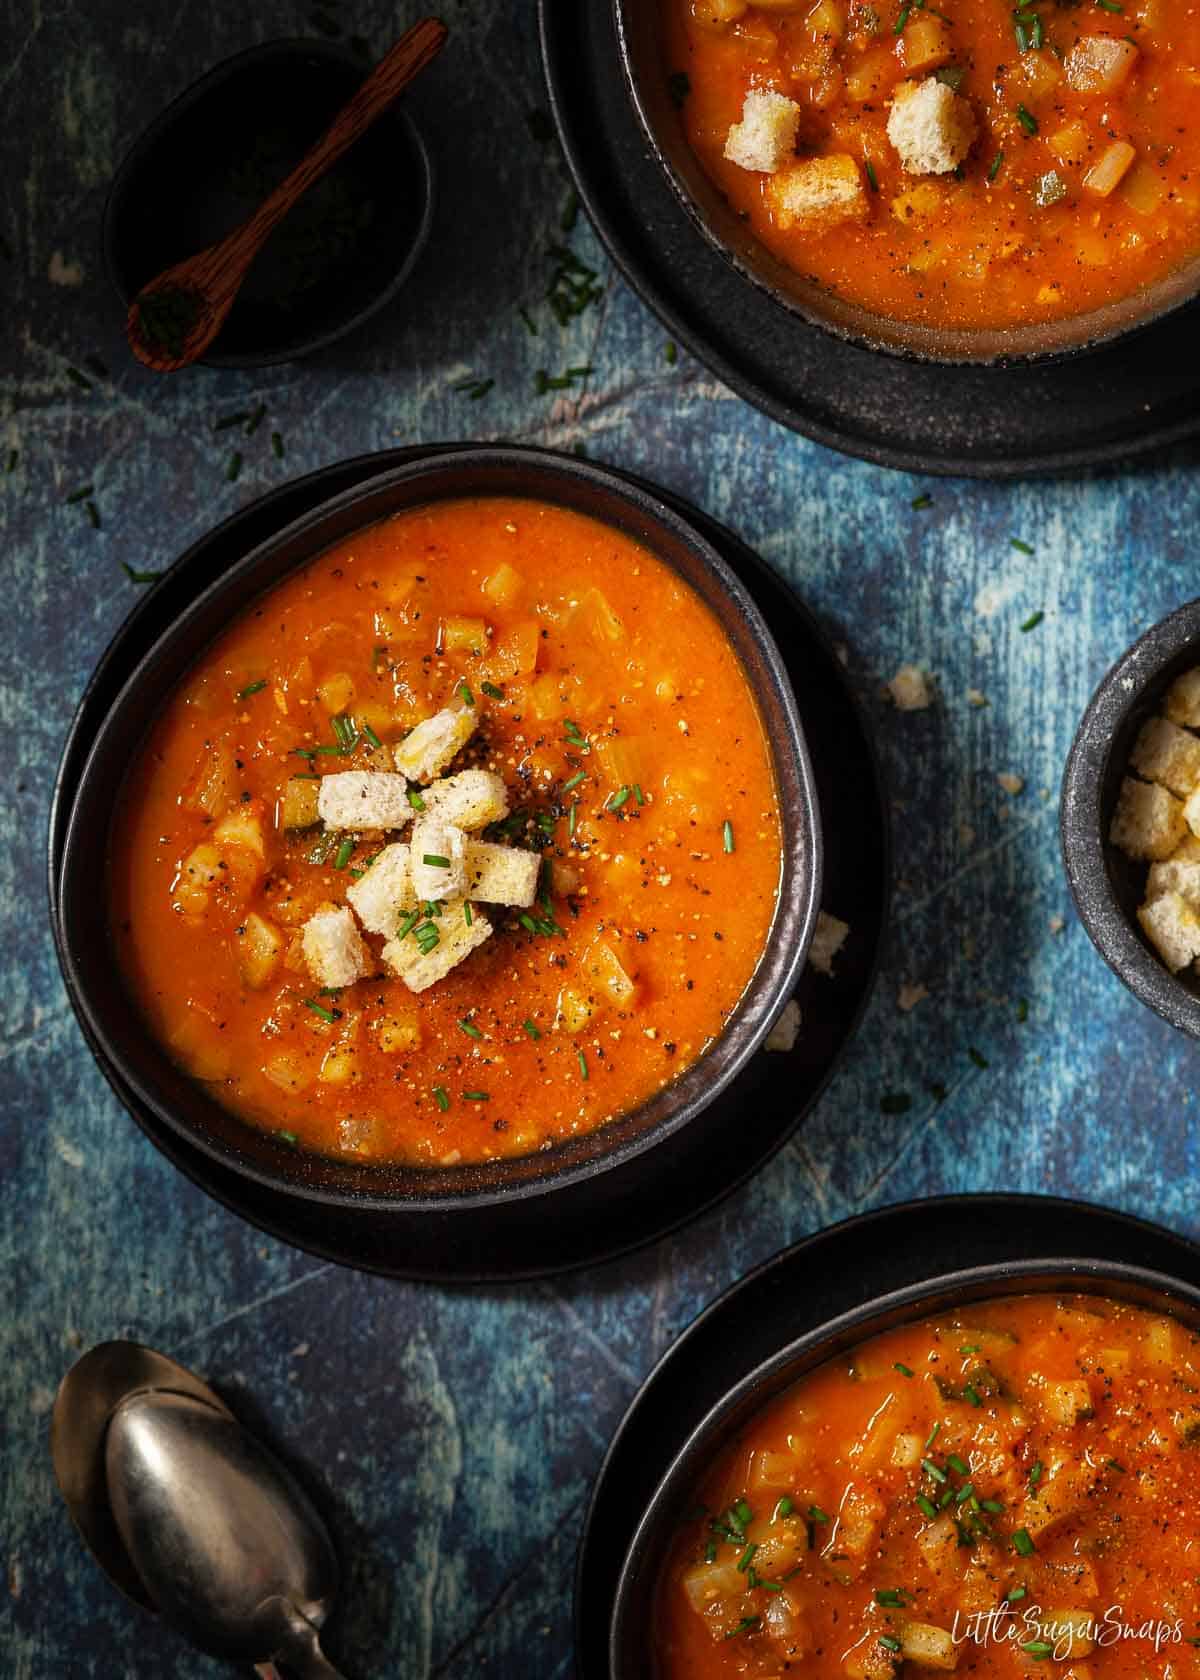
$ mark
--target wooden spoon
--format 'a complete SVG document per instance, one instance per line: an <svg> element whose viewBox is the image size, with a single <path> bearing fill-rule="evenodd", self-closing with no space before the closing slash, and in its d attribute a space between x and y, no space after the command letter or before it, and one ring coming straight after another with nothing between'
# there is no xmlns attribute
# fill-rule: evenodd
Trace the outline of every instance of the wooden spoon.
<svg viewBox="0 0 1200 1680"><path fill-rule="evenodd" d="M205 352L223 326L248 269L273 230L304 193L350 148L391 104L406 85L438 55L449 33L439 19L425 18L402 36L379 62L327 130L256 212L221 241L164 270L139 291L127 314L127 338L136 357L154 371L171 372L191 364Z"/></svg>

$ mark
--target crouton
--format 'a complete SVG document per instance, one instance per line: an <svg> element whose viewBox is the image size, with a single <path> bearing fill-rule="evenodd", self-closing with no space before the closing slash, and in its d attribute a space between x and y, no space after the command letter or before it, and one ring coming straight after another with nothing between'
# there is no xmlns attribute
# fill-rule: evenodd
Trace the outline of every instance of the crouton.
<svg viewBox="0 0 1200 1680"><path fill-rule="evenodd" d="M409 863L412 886L419 901L438 903L463 896L466 888L465 837L463 830L445 820L441 815L427 812L417 819L412 832Z"/></svg>
<svg viewBox="0 0 1200 1680"><path fill-rule="evenodd" d="M772 1052L791 1052L797 1041L801 1025L801 1011L798 1003L793 999L787 1002L770 1030L764 1045L765 1050Z"/></svg>
<svg viewBox="0 0 1200 1680"><path fill-rule="evenodd" d="M931 78L920 82L904 81L896 88L887 125L887 135L907 173L924 175L950 173L964 160L978 133L974 113L968 100L943 83Z"/></svg>
<svg viewBox="0 0 1200 1680"><path fill-rule="evenodd" d="M1185 967L1200 955L1200 915L1179 892L1169 892L1138 909L1138 920L1147 938L1173 973Z"/></svg>
<svg viewBox="0 0 1200 1680"><path fill-rule="evenodd" d="M430 948L423 948L415 935L420 932L420 924L402 939L393 939L383 947L383 959L392 971L401 978L411 991L419 993L443 978L462 960L491 936L492 926L480 911L472 910L470 923L466 919L466 902L460 898L445 901L439 915L428 924L436 928L438 935L437 943Z"/></svg>
<svg viewBox="0 0 1200 1680"><path fill-rule="evenodd" d="M424 791L423 800L427 811L435 812L445 820L466 831L473 832L504 818L508 812L507 792L503 779L495 773L483 770L468 770L434 783Z"/></svg>
<svg viewBox="0 0 1200 1680"><path fill-rule="evenodd" d="M440 774L473 735L478 723L478 713L475 707L462 706L444 709L417 725L406 738L394 748L394 757L397 770L411 780L428 783Z"/></svg>
<svg viewBox="0 0 1200 1680"><path fill-rule="evenodd" d="M419 901L411 880L409 862L410 848L407 844L395 843L384 848L364 871L361 878L348 887L346 897L362 925L370 932L388 937L395 935L399 921L404 913L417 907Z"/></svg>
<svg viewBox="0 0 1200 1680"><path fill-rule="evenodd" d="M320 783L317 812L327 828L344 830L393 829L405 826L414 814L407 797L407 784L403 776L385 772L342 772L325 776Z"/></svg>
<svg viewBox="0 0 1200 1680"><path fill-rule="evenodd" d="M1176 679L1167 693L1164 704L1165 716L1174 724L1200 728L1200 666L1183 673Z"/></svg>
<svg viewBox="0 0 1200 1680"><path fill-rule="evenodd" d="M909 711L929 708L933 698L933 691L928 674L918 666L907 664L900 667L887 685L889 695L898 710Z"/></svg>
<svg viewBox="0 0 1200 1680"><path fill-rule="evenodd" d="M1130 757L1131 767L1144 779L1161 785L1185 800L1200 781L1200 739L1164 718L1155 716L1148 719L1139 732Z"/></svg>
<svg viewBox="0 0 1200 1680"><path fill-rule="evenodd" d="M870 208L857 161L844 153L806 159L774 174L766 184L765 194L777 227L784 232L797 226L806 232L819 233L842 223L865 219Z"/></svg>
<svg viewBox="0 0 1200 1680"><path fill-rule="evenodd" d="M1158 861L1169 857L1184 836L1187 828L1183 803L1165 788L1126 777L1123 781L1110 829L1109 840L1132 858L1150 861Z"/></svg>
<svg viewBox="0 0 1200 1680"><path fill-rule="evenodd" d="M731 126L728 132L724 152L724 157L745 170L774 173L793 155L801 110L798 104L777 92L753 88L745 97L741 121Z"/></svg>
<svg viewBox="0 0 1200 1680"><path fill-rule="evenodd" d="M305 923L302 938L303 955L310 973L318 985L336 988L348 986L371 972L371 965L352 913L346 906L327 906L319 910Z"/></svg>
<svg viewBox="0 0 1200 1680"><path fill-rule="evenodd" d="M850 925L821 910L818 915L817 923L808 956L808 963L816 972L832 977L834 960L840 951L850 931Z"/></svg>
<svg viewBox="0 0 1200 1680"><path fill-rule="evenodd" d="M1200 836L1200 788L1196 788L1188 797L1184 803L1182 809L1184 819L1193 836Z"/></svg>
<svg viewBox="0 0 1200 1680"><path fill-rule="evenodd" d="M1189 831L1183 836L1178 845L1170 854L1170 862L1200 862L1200 838Z"/></svg>
<svg viewBox="0 0 1200 1680"><path fill-rule="evenodd" d="M486 902L527 908L533 904L536 896L541 860L539 853L469 839L466 845L466 896Z"/></svg>

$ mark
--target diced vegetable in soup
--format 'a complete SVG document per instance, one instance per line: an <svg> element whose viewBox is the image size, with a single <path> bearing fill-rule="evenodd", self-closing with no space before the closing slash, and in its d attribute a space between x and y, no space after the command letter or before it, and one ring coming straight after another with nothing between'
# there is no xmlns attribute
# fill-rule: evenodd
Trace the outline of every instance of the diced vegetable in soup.
<svg viewBox="0 0 1200 1680"><path fill-rule="evenodd" d="M454 1163L527 1153L612 1120L674 1079L718 1037L752 976L773 923L780 875L779 815L770 751L747 679L715 616L655 555L617 531L553 505L493 499L441 503L396 517L358 534L259 600L196 665L155 725L124 789L113 849L113 907L122 967L154 1028L175 1057L240 1115L303 1148L370 1161Z"/></svg>
<svg viewBox="0 0 1200 1680"><path fill-rule="evenodd" d="M802 1675L815 1680L883 1680L935 1671L1002 1680L1043 1671L1074 1680L1177 1680L1200 1673L1200 1581L1195 1556L1200 1525L1200 1337L1172 1318L1103 1298L1036 1296L992 1301L888 1333L817 1369L768 1406L719 1457L679 1532L659 1582L655 1673L663 1680Z"/></svg>
<svg viewBox="0 0 1200 1680"><path fill-rule="evenodd" d="M710 175L763 242L796 271L885 317L949 328L994 328L1037 323L1083 313L1162 278L1200 250L1200 9L1163 0L1034 0L1015 8L988 0L955 0L943 10L908 0L659 0L665 23L666 72L676 77L686 135Z"/></svg>

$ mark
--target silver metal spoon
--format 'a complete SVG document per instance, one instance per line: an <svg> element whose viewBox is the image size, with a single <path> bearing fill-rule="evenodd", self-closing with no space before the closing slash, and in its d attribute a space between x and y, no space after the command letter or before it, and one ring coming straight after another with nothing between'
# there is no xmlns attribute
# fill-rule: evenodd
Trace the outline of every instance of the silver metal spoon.
<svg viewBox="0 0 1200 1680"><path fill-rule="evenodd" d="M300 1680L342 1680L318 1647L318 1634L337 1587L337 1563L323 1522L289 1472L238 1423L216 1394L185 1368L135 1343L108 1343L84 1356L63 1381L55 1406L50 1440L58 1482L77 1526L114 1583L138 1603L157 1611L206 1651L255 1664L263 1680L278 1680L272 1661L284 1662Z"/></svg>

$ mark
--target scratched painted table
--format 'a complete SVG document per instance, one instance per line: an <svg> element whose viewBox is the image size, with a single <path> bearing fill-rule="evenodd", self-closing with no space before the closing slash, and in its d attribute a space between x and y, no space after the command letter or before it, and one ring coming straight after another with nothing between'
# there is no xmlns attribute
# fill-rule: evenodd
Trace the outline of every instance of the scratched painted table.
<svg viewBox="0 0 1200 1680"><path fill-rule="evenodd" d="M104 187L124 147L160 105L210 64L253 40L316 28L303 6L165 8L151 0L45 6L0 0L6 154L0 189L5 296L0 441L4 661L0 669L0 889L5 907L0 1212L6 1302L0 1318L0 1508L8 1590L0 1596L0 1643L7 1675L204 1676L226 1673L120 1602L79 1548L54 1491L47 1451L48 1408L59 1377L80 1348L116 1335L142 1338L193 1364L311 1469L346 1563L344 1606L328 1642L350 1676L565 1675L571 1669L570 1572L589 1485L611 1431L644 1372L703 1304L778 1246L856 1210L925 1192L1003 1187L1090 1195L1194 1233L1196 1051L1129 998L1097 959L1072 915L1056 852L1056 787L1074 722L1101 670L1147 623L1197 592L1193 532L1200 510L1194 450L1085 478L999 487L901 476L834 457L762 419L686 357L668 361L662 330L614 275L582 220L566 236L606 280L602 300L563 330L540 303L569 193L555 150L527 122L542 100L531 6L449 7L454 47L413 97L437 154L441 200L431 247L406 295L374 326L311 362L252 375L201 370L161 383L131 365L97 256ZM803 1132L743 1192L678 1238L590 1274L530 1286L468 1290L397 1284L334 1268L258 1234L180 1179L126 1119L91 1063L63 997L45 924L42 854L50 783L64 729L91 666L135 596L120 564L158 568L213 522L285 478L347 455L404 442L476 436L562 445L656 477L733 523L794 582L840 643L878 735L897 828L897 900L878 991L851 1055ZM933 671L938 700L927 712L899 715L881 697L884 680L910 659ZM346 0L336 15L379 50L417 6ZM538 396L535 374L590 363L587 390ZM251 438L213 432L215 419L264 402L269 417ZM478 401L454 389L470 376L496 382ZM911 1013L897 1006L904 985L929 989ZM100 529L72 493L90 482ZM1017 798L997 784L1001 773L1025 778Z"/></svg>

